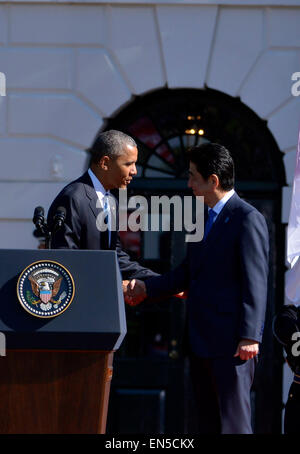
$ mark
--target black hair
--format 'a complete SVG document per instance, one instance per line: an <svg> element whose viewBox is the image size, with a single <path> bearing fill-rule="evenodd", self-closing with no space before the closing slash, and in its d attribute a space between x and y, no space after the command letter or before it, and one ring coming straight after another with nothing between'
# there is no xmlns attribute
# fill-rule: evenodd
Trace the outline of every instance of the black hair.
<svg viewBox="0 0 300 454"><path fill-rule="evenodd" d="M197 170L206 181L210 175L214 174L218 176L221 188L225 191L231 190L234 186L234 163L230 152L222 145L215 143L206 143L193 147L188 150L188 159L196 165Z"/></svg>
<svg viewBox="0 0 300 454"><path fill-rule="evenodd" d="M106 155L113 159L116 158L124 153L124 146L129 145L137 148L137 145L133 138L124 133L120 131L114 130L110 130L105 132L100 133L96 138L89 151L91 155L91 163L98 163L102 157Z"/></svg>

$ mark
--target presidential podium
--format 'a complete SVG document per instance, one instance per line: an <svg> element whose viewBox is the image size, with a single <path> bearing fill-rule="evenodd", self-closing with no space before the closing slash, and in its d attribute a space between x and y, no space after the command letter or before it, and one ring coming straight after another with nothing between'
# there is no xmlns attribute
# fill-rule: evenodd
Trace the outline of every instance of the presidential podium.
<svg viewBox="0 0 300 454"><path fill-rule="evenodd" d="M90 434L105 433L112 368L113 354L119 347L126 333L126 322L121 278L115 251L53 250L0 250L0 326L1 338L6 340L6 356L0 356L0 434Z"/></svg>

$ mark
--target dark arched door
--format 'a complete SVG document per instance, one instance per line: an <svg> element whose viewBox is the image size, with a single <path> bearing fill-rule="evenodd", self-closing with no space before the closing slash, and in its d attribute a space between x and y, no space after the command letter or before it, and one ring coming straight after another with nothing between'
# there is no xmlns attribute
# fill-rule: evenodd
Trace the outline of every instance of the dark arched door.
<svg viewBox="0 0 300 454"><path fill-rule="evenodd" d="M269 296L263 344L252 394L254 431L258 433L280 432L281 422L281 355L273 341L272 330L272 318L282 303L283 297L283 271L284 235L280 222L281 210L281 188L285 183L282 156L265 122L239 100L214 90L178 89L163 89L136 98L113 118L106 121L105 129L119 129L134 137L139 147L138 175L131 184L128 195L142 195L149 198L154 195L188 195L186 148L207 141L217 142L226 146L233 155L236 171L236 189L239 195L258 208L265 216L269 227L271 252L270 259ZM136 308L126 308L128 333L122 346L115 356L114 370L108 419L108 433L186 433L195 431L192 393L190 387L188 369L185 353L185 304L180 300L174 298L161 304L143 305ZM185 255L184 232L162 230L158 232L147 232L127 233L123 235L124 246L134 258L158 272L162 273L178 265Z"/></svg>

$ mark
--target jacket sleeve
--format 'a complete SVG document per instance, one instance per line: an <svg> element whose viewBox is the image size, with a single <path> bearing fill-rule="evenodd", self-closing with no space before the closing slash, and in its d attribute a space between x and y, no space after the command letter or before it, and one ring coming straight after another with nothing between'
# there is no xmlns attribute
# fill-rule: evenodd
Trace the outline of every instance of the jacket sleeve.
<svg viewBox="0 0 300 454"><path fill-rule="evenodd" d="M122 249L119 233L117 235L116 250L118 258L119 265L123 280L133 279L135 278L143 280L149 277L154 276L160 276L151 270L140 265L138 262L131 260L130 256Z"/></svg>
<svg viewBox="0 0 300 454"><path fill-rule="evenodd" d="M268 231L265 219L257 210L250 212L244 219L242 223L240 246L240 261L242 277L242 311L240 325L240 337L255 340L261 343L263 332L265 315L267 300L268 278L268 262L269 244Z"/></svg>
<svg viewBox="0 0 300 454"><path fill-rule="evenodd" d="M189 272L188 259L186 258L177 268L162 275L157 277L153 277L146 280L145 283L147 291L147 297L156 299L159 298L163 299L171 296L188 289L189 281Z"/></svg>

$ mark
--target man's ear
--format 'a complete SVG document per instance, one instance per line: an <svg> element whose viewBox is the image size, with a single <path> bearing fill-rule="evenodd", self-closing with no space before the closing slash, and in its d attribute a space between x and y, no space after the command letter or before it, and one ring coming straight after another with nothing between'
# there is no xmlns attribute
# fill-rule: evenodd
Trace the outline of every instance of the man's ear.
<svg viewBox="0 0 300 454"><path fill-rule="evenodd" d="M102 157L99 162L98 165L102 170L108 170L110 161L110 157L105 155L105 156Z"/></svg>
<svg viewBox="0 0 300 454"><path fill-rule="evenodd" d="M219 189L220 187L219 177L215 174L211 174L209 178L211 183L214 188L215 189Z"/></svg>

